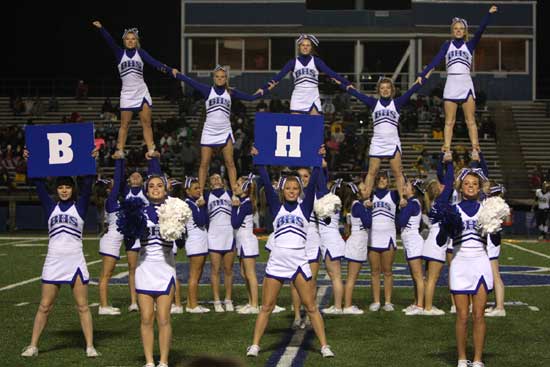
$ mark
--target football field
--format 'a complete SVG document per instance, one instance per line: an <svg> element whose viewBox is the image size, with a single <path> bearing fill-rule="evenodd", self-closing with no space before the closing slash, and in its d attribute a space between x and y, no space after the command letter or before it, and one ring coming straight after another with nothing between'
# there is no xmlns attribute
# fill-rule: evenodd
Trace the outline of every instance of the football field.
<svg viewBox="0 0 550 367"><path fill-rule="evenodd" d="M251 341L256 315L240 315L236 313L220 313L172 315L173 338L169 366L185 366L185 362L202 355L226 356L241 359L244 366L408 366L456 366L456 355L454 333L454 315L448 313L442 317L406 316L400 310L412 302L413 293L403 252L399 250L394 267L395 286L393 300L396 312L367 312L363 315L325 316L327 335L336 359L323 360L319 353L319 345L312 331L293 331L289 328L294 316L290 309L290 292L288 286L283 287L278 304L287 308L286 312L273 315L261 345L262 350L258 359L246 359L245 352ZM101 267L101 259L98 253L98 239L90 237L84 240L84 250L90 274L89 298L94 324L95 347L103 355L96 359L85 359L83 338L70 287L63 286L39 345L40 352L38 358L24 359L18 355L30 340L34 316L40 299L40 275L47 249L47 237L0 237L0 317L3 322L0 332L0 354L6 366L142 366L144 362L139 330L139 313L128 313L129 296L125 258L121 259L115 270L110 289L110 303L123 311L121 316L97 316L98 293L97 282ZM516 240L504 240L501 255L501 272L506 288L507 316L503 318L487 318L487 338L484 359L486 366L550 366L550 243ZM354 304L365 310L372 301L367 265L365 266L354 294ZM447 311L451 308L445 267L433 304ZM330 305L332 298L329 278L323 268L319 276L321 308ZM246 303L245 287L235 262L234 305ZM188 269L185 256L182 250L177 257L178 276L182 282L182 297L185 302ZM200 299L206 301L212 298L209 282L209 266L208 262L201 282ZM267 256L264 251L257 262L260 283Z"/></svg>

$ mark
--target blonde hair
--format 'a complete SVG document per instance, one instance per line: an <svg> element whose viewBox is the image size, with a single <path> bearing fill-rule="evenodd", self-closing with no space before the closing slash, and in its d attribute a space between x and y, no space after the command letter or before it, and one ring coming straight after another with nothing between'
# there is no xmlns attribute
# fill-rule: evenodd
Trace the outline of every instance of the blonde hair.
<svg viewBox="0 0 550 367"><path fill-rule="evenodd" d="M123 44L126 49L126 47L125 42L126 38L129 34L133 34L135 36L136 40L136 49L140 49L141 48L140 39L139 35L137 33L128 31L130 32L127 32L123 39Z"/></svg>
<svg viewBox="0 0 550 367"><path fill-rule="evenodd" d="M450 29L451 33L451 37L454 38L454 34L453 29L455 24L459 23L463 25L465 29L465 33L462 39L466 42L469 41L469 37L468 26L467 26L460 20L456 20L451 23Z"/></svg>
<svg viewBox="0 0 550 367"><path fill-rule="evenodd" d="M216 73L222 71L220 72L224 72L226 76L226 82L224 87L228 93L231 93L231 87L230 89L229 79L230 79L228 71L224 69L220 69L213 71L212 75L214 79Z"/></svg>
<svg viewBox="0 0 550 367"><path fill-rule="evenodd" d="M430 181L426 187L425 195L424 196L424 205L427 211L431 207L434 201L441 193L440 187L440 183L436 180L435 179Z"/></svg>
<svg viewBox="0 0 550 367"><path fill-rule="evenodd" d="M284 188L288 182L296 182L300 190L300 195L302 192L302 187L299 180L296 176L287 176L285 182L284 186L281 188L279 192L279 196L280 202L284 202L286 201L284 197Z"/></svg>
<svg viewBox="0 0 550 367"><path fill-rule="evenodd" d="M392 99L395 95L396 89L395 91L395 86L391 78L382 78L377 82L376 89L377 94L380 94L380 88L381 84L390 84L391 88L391 97Z"/></svg>

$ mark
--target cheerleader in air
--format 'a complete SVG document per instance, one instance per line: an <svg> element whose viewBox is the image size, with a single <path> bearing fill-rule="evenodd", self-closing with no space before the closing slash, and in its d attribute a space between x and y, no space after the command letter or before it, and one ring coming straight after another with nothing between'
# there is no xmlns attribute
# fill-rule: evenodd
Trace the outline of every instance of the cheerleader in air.
<svg viewBox="0 0 550 367"><path fill-rule="evenodd" d="M129 228L133 222L125 223L119 220L119 228L124 234L140 232L139 236L141 245L136 273L135 282L140 311L141 323L141 335L146 363L145 367L155 367L153 354L154 348L154 321L156 316L159 335L160 363L156 366L167 367L169 355L172 333L170 312L174 293L176 275L175 262L173 251L173 241L166 241L160 235L159 220L157 210L165 201L168 193L168 184L165 176L161 174L158 158L154 158L149 161L149 175L145 183L146 194L149 204L143 208L139 215L143 216L143 228ZM154 308L156 304L156 314Z"/></svg>
<svg viewBox="0 0 550 367"><path fill-rule="evenodd" d="M423 314L424 306L424 276L422 268L422 259L423 239L419 232L422 215L422 205L419 199L424 193L422 180L415 180L410 181L406 180L404 193L407 200L407 205L400 210L398 217L398 225L401 229L401 237L405 251L405 255L414 284L415 294L415 303L405 312L406 316Z"/></svg>
<svg viewBox="0 0 550 367"><path fill-rule="evenodd" d="M171 69L153 58L146 51L141 48L140 44L139 33L137 28L126 29L122 37L124 48L120 47L99 21L94 21L93 25L100 30L101 34L114 52L118 67L119 74L122 81L122 87L120 99L121 121L121 126L119 130L117 144L116 158L124 157L124 152L130 123L134 112L139 112L140 121L143 129L143 137L148 149L146 156L149 159L154 156L159 156L155 149L152 126L152 99L144 80L143 76L144 62L165 73L172 73Z"/></svg>
<svg viewBox="0 0 550 367"><path fill-rule="evenodd" d="M353 197L349 214L351 229L351 234L348 238L345 245L345 252L344 256L347 261L348 266L344 294L344 303L343 314L354 314L359 315L364 313L364 311L352 304L353 294L354 287L363 263L367 260L368 244L368 233L372 224L372 209L365 207L364 202L367 198L365 183L360 183L358 186L351 182L347 184Z"/></svg>
<svg viewBox="0 0 550 367"><path fill-rule="evenodd" d="M469 135L472 146L472 158L477 160L480 148L477 127L475 120L475 94L474 87L470 73L475 48L479 42L484 31L491 19L491 14L497 13L498 7L493 5L483 19L474 36L469 40L467 20L456 17L452 19L451 28L452 40L445 42L438 53L417 79L418 83L425 76L432 71L445 59L447 76L443 94L445 115L444 144L442 149L447 159L451 156L451 144L458 105L462 104L465 120L468 127Z"/></svg>
<svg viewBox="0 0 550 367"><path fill-rule="evenodd" d="M486 328L484 316L488 292L492 292L493 284L493 277L489 257L486 251L486 238L482 236L478 227L478 216L481 206L479 202L482 184L486 179L481 169L466 168L461 171L458 178L462 200L458 204L444 210L448 218L445 225L441 224L437 240L438 245L444 246L450 236L453 240L453 259L451 263L449 272L450 282L450 290L455 300L456 308L456 338L458 358L458 367L465 367L469 366L466 356L470 296L472 300L472 310L474 350L473 367L483 367L482 356L486 333ZM497 239L493 243L498 244Z"/></svg>
<svg viewBox="0 0 550 367"><path fill-rule="evenodd" d="M192 216L186 224L186 231L185 250L190 264L186 312L191 313L203 313L210 312L210 309L199 305L199 284L208 252L208 239L207 235L208 213L206 206L198 206L196 203L200 196L200 186L196 177L186 177L184 184L186 195L185 201L189 206L192 212Z"/></svg>
<svg viewBox="0 0 550 367"><path fill-rule="evenodd" d="M231 116L231 102L233 98L248 101L253 101L263 96L264 90L259 90L252 96L229 87L229 75L227 70L218 64L213 71L213 85L211 86L200 83L190 78L174 69L172 73L175 78L184 82L202 94L205 99L206 113L206 119L203 128L201 138L201 159L199 169L199 183L201 191L201 196L197 204L202 205L204 204L203 192L205 185L209 167L215 148L221 148L230 183L231 190L235 188L237 177L236 167L234 161L233 147L235 140L231 127L230 114Z"/></svg>
<svg viewBox="0 0 550 367"><path fill-rule="evenodd" d="M322 109L318 85L319 83L319 72L323 72L343 85L348 86L350 82L333 71L317 56L314 47L318 47L319 43L318 39L312 35L301 34L296 41L298 49L298 57L289 61L278 74L265 85L262 90L272 89L291 71L294 82L294 87L290 102L290 112L296 114L310 114L317 115L322 114Z"/></svg>
<svg viewBox="0 0 550 367"><path fill-rule="evenodd" d="M342 88L368 106L372 110L373 130L373 136L371 140L369 151L369 164L368 173L365 179L368 194L367 205L371 205L371 201L370 197L376 176L380 168L381 160L386 158L389 159L390 164L396 183L399 199L398 203L401 207L405 206L407 202L403 197L403 191L404 179L402 171L401 145L398 132L399 120L399 111L422 86L420 82L415 83L406 93L399 97L394 99L395 91L395 87L393 81L388 78L383 78L379 80L376 88L379 99L363 94L350 86L345 87L341 86Z"/></svg>
<svg viewBox="0 0 550 367"><path fill-rule="evenodd" d="M240 177L237 181L237 185L235 193L239 198L239 203L233 203L231 218L231 223L235 232L235 238L237 254L240 261L241 273L246 283L248 298L247 304L236 311L240 314L255 314L259 313L258 300L258 283L256 275L256 259L259 255L259 247L258 240L253 232L253 216L256 211L256 207L254 175L252 173L247 177Z"/></svg>
<svg viewBox="0 0 550 367"><path fill-rule="evenodd" d="M48 249L42 272L42 292L39 306L34 321L31 343L23 350L21 357L36 357L38 353L38 345L39 339L46 325L62 284L70 284L75 301L86 345L86 357L96 357L100 355L93 346L93 326L92 317L88 304L88 290L89 274L84 256L82 238L84 223L89 204L94 176L84 176L81 189L77 196L75 181L70 177L58 177L56 183L57 202L50 198L45 181L40 179L35 180L36 189L47 218L49 235ZM24 155L26 160L31 152L25 150ZM97 157L97 150L92 155Z"/></svg>
<svg viewBox="0 0 550 367"><path fill-rule="evenodd" d="M321 353L323 357L333 357L334 355L327 343L324 327L324 323L315 301L311 271L308 261L305 245L309 218L313 209L314 189L319 176L319 167L314 168L311 179L302 202L299 204L299 198L302 191L299 178L295 176L288 176L284 179L282 192L280 198L271 185L271 181L265 166L259 166L260 177L263 182L270 211L273 217L274 233L272 248L266 268L262 291L262 306L255 325L252 345L247 348L247 356L257 357L260 350L259 344L267 326L269 319L284 281L289 280L293 282L305 307L311 321L312 326L321 344ZM323 147L319 152L324 154Z"/></svg>

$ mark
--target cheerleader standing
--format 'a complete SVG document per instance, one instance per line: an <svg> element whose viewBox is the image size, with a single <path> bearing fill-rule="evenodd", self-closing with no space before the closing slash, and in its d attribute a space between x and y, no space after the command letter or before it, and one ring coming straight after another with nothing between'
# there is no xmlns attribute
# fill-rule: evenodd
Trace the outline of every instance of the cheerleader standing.
<svg viewBox="0 0 550 367"><path fill-rule="evenodd" d="M39 339L45 327L62 284L67 284L71 286L86 344L86 357L96 357L100 355L93 346L93 326L92 317L88 304L88 289L89 275L83 251L82 237L84 226L84 222L89 204L94 176L84 176L82 187L77 201L75 183L71 177L57 177L56 192L59 200L55 201L50 198L44 181L39 179L35 180L37 192L48 220L49 241L47 254L42 271L42 291L40 303L34 321L31 343L23 350L21 357L34 357L38 355L38 345ZM29 157L29 152L25 150L24 155L25 159ZM96 150L93 155L98 155Z"/></svg>
<svg viewBox="0 0 550 367"><path fill-rule="evenodd" d="M258 302L258 283L256 275L256 259L259 255L259 247L258 240L253 232L253 215L256 210L255 193L255 185L253 179L253 173L247 177L240 177L237 182L235 193L239 198L240 204L232 206L231 223L235 232L235 236L236 248L240 263L241 273L246 283L248 298L248 303L236 311L240 314L255 314L259 313Z"/></svg>
<svg viewBox="0 0 550 367"><path fill-rule="evenodd" d="M248 101L253 101L263 96L264 90L258 90L255 95L249 95L229 87L229 76L227 70L219 65L213 70L213 79L214 85L210 86L200 83L173 69L173 76L189 85L202 94L205 99L206 117L201 136L201 160L199 168L199 183L201 190L201 198L198 204L203 205L202 194L205 186L207 174L212 157L215 148L221 148L230 183L231 189L235 188L237 177L236 167L234 161L233 147L235 140L231 127L230 114L231 116L231 102L232 98Z"/></svg>
<svg viewBox="0 0 550 367"><path fill-rule="evenodd" d="M438 245L444 245L451 234L453 238L453 259L451 263L449 272L450 282L450 289L455 301L457 311L456 324L456 338L458 358L458 367L464 367L468 366L466 357L467 333L470 297L472 297L472 310L474 350L473 367L483 367L482 356L486 333L486 327L484 313L488 293L493 289L493 278L490 261L485 248L487 239L480 235L478 227L478 214L481 206L479 200L481 189L482 179L481 172L473 169L464 169L458 179L463 200L449 209L460 216L460 223L451 222L451 228L445 228L441 226L437 241Z"/></svg>
<svg viewBox="0 0 550 367"><path fill-rule="evenodd" d="M541 188L537 189L535 193L535 214L537 227L539 230L539 240L544 240L548 233L548 215L550 211L550 182L544 181Z"/></svg>
<svg viewBox="0 0 550 367"><path fill-rule="evenodd" d="M299 56L287 63L279 73L262 88L263 90L272 89L291 71L294 81L294 87L290 102L290 112L294 114L308 114L317 115L322 114L322 109L318 86L319 82L319 72L323 72L335 79L340 83L346 86L350 85L349 81L336 73L327 66L316 54L313 46L317 47L320 43L315 36L309 35L301 34L296 41Z"/></svg>
<svg viewBox="0 0 550 367"><path fill-rule="evenodd" d="M462 105L472 147L472 158L476 159L480 148L479 144L477 126L475 120L475 94L474 87L470 73L474 51L491 19L491 15L499 9L493 5L485 16L472 39L468 41L468 25L466 19L453 17L451 25L452 40L445 42L436 56L420 75L418 80L433 70L445 59L446 64L447 76L443 94L445 114L444 143L442 148L447 158L451 158L451 145L458 104Z"/></svg>
<svg viewBox="0 0 550 367"><path fill-rule="evenodd" d="M122 87L120 99L121 121L121 126L119 130L115 157L120 158L124 156L124 150L127 138L129 126L134 112L139 112L140 120L143 130L143 135L148 151L146 155L148 159L154 156L158 156L158 152L155 152L155 146L153 137L151 112L152 104L152 100L143 77L143 61L164 73L169 73L173 72L170 68L151 57L147 52L140 47L139 37L137 28L128 29L124 31L123 38L124 48L120 48L109 33L105 29L99 21L94 21L93 25L99 29L101 34L113 51L118 65L118 69L122 82Z"/></svg>

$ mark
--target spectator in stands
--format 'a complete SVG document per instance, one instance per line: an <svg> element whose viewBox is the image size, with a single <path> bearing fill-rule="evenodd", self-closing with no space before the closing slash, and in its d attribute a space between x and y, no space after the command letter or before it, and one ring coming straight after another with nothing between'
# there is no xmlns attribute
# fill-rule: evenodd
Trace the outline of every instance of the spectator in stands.
<svg viewBox="0 0 550 367"><path fill-rule="evenodd" d="M15 99L13 106L13 112L15 116L17 116L22 115L25 111L25 104L20 96L17 96Z"/></svg>
<svg viewBox="0 0 550 367"><path fill-rule="evenodd" d="M35 99L31 112L31 115L38 117L43 116L44 112L45 109L40 97L38 95Z"/></svg>
<svg viewBox="0 0 550 367"><path fill-rule="evenodd" d="M261 99L256 106L256 112L267 112L268 110L268 106L263 99Z"/></svg>
<svg viewBox="0 0 550 367"><path fill-rule="evenodd" d="M106 98L103 103L101 111L101 117L106 120L111 120L113 113L114 109L112 103L110 99L110 97L106 97Z"/></svg>
<svg viewBox="0 0 550 367"><path fill-rule="evenodd" d="M48 112L58 112L59 110L59 103L57 99L54 95L52 95L49 100L48 103Z"/></svg>
<svg viewBox="0 0 550 367"><path fill-rule="evenodd" d="M24 114L29 115L31 115L33 110L34 104L34 100L33 100L29 97L28 96L25 100L24 105Z"/></svg>
<svg viewBox="0 0 550 367"><path fill-rule="evenodd" d="M273 97L270 102L269 108L270 112L275 113L283 113L284 111L284 107L279 97L275 94L273 94Z"/></svg>
<svg viewBox="0 0 550 367"><path fill-rule="evenodd" d="M85 80L79 80L79 81L76 88L76 93L75 98L78 100L83 100L88 99L88 85L83 81Z"/></svg>
<svg viewBox="0 0 550 367"><path fill-rule="evenodd" d="M191 144L187 139L183 144L181 150L182 161L184 169L184 174L190 176L194 173L195 164L198 160L199 154L195 146L191 145Z"/></svg>
<svg viewBox="0 0 550 367"><path fill-rule="evenodd" d="M6 186L8 189L9 190L13 188L12 183L12 181L10 177L8 169L4 166L1 166L0 169L0 186Z"/></svg>
<svg viewBox="0 0 550 367"><path fill-rule="evenodd" d="M490 137L496 137L496 127L490 115L486 115L482 120L481 125L481 132L484 136L484 139L488 139Z"/></svg>
<svg viewBox="0 0 550 367"><path fill-rule="evenodd" d="M74 113L73 111L69 119L69 122L80 122L82 121L82 117L81 117L80 113L75 111Z"/></svg>
<svg viewBox="0 0 550 367"><path fill-rule="evenodd" d="M231 108L232 113L236 115L237 116L242 117L246 115L246 107L243 102L239 99L234 98L232 101Z"/></svg>
<svg viewBox="0 0 550 367"><path fill-rule="evenodd" d="M330 119L336 111L335 106L332 101L332 98L328 96L322 108L323 112L324 113L326 118Z"/></svg>

